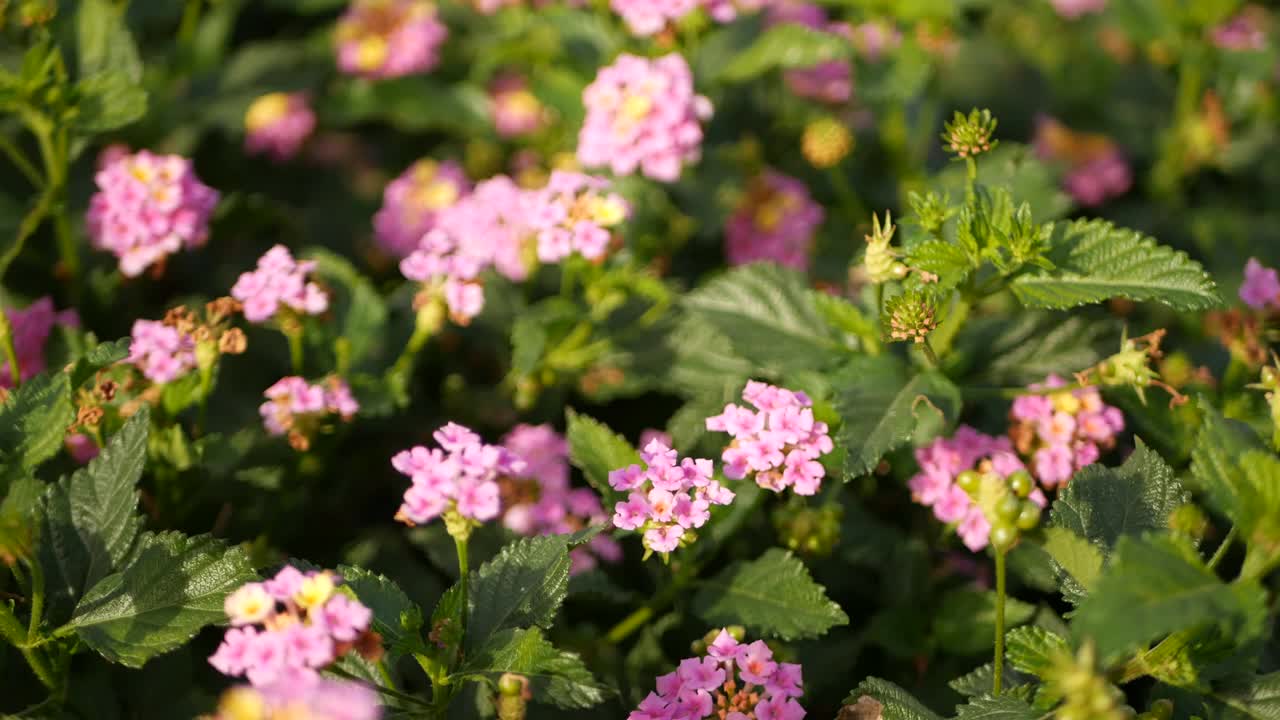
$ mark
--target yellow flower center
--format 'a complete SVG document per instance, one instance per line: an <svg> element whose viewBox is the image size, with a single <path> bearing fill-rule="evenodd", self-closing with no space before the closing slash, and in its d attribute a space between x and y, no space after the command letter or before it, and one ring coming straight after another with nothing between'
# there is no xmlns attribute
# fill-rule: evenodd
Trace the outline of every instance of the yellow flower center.
<svg viewBox="0 0 1280 720"><path fill-rule="evenodd" d="M380 68L385 62L389 52L386 40L377 36L367 36L360 41L357 51L356 61L357 67L363 71L370 72Z"/></svg>
<svg viewBox="0 0 1280 720"><path fill-rule="evenodd" d="M414 204L430 210L439 210L453 205L459 197L459 189L454 183L446 179L439 179L417 189L414 195Z"/></svg>
<svg viewBox="0 0 1280 720"><path fill-rule="evenodd" d="M1051 399L1053 406L1056 410L1070 414L1075 414L1080 408L1081 404L1079 399L1071 392L1060 392L1052 395Z"/></svg>
<svg viewBox="0 0 1280 720"><path fill-rule="evenodd" d="M335 587L332 577L329 573L319 573L304 579L294 596L294 600L299 607L306 609L323 605L331 596L334 591Z"/></svg>
<svg viewBox="0 0 1280 720"><path fill-rule="evenodd" d="M218 717L222 720L266 720L266 707L262 698L256 690L246 687L229 689L223 696L218 709Z"/></svg>
<svg viewBox="0 0 1280 720"><path fill-rule="evenodd" d="M255 132L281 121L288 114L290 102L289 94L283 93L271 93L260 97L251 104L246 113L245 120L245 125L248 131Z"/></svg>

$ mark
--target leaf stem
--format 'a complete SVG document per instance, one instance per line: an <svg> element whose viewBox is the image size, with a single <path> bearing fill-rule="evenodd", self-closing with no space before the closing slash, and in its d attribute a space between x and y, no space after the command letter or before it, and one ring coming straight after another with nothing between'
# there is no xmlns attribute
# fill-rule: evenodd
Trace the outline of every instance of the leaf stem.
<svg viewBox="0 0 1280 720"><path fill-rule="evenodd" d="M21 385L20 365L16 352L16 348L11 323L6 313L0 307L0 343L9 367L12 387L17 388Z"/></svg>
<svg viewBox="0 0 1280 720"><path fill-rule="evenodd" d="M1208 562L1207 567L1212 570L1217 567L1225 556L1226 552L1237 536L1237 526L1233 525L1224 538L1212 557Z"/></svg>
<svg viewBox="0 0 1280 720"><path fill-rule="evenodd" d="M995 626L993 672L993 695L1000 696L1002 687L1004 659L1006 584L1006 551L997 551L995 559L996 590Z"/></svg>
<svg viewBox="0 0 1280 720"><path fill-rule="evenodd" d="M42 189L46 183L34 165L11 140L4 135L0 135L0 152L4 153L35 188Z"/></svg>
<svg viewBox="0 0 1280 720"><path fill-rule="evenodd" d="M940 367L941 365L940 361L929 340L925 337L921 346L925 356L932 368L936 369Z"/></svg>
<svg viewBox="0 0 1280 720"><path fill-rule="evenodd" d="M966 164L966 202L972 202L976 194L977 169L977 163L975 157L971 155L965 158Z"/></svg>
<svg viewBox="0 0 1280 720"><path fill-rule="evenodd" d="M38 639L45 598L45 580L41 566L38 560L31 560L26 563L30 569L31 581L31 604L29 625L27 633L27 643L32 644Z"/></svg>
<svg viewBox="0 0 1280 720"><path fill-rule="evenodd" d="M302 333L300 326L294 327L285 326L281 329L287 339L290 353L290 360L292 371L294 375L303 375L304 353Z"/></svg>

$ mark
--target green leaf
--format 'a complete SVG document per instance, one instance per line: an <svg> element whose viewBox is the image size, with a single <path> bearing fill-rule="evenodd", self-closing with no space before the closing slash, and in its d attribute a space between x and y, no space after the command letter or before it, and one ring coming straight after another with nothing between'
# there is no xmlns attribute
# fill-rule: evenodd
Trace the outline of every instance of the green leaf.
<svg viewBox="0 0 1280 720"><path fill-rule="evenodd" d="M664 379L674 392L688 396L702 396L726 399L734 395L754 372L754 363L732 349L729 337L710 322L700 316L684 313L666 341L676 356Z"/></svg>
<svg viewBox="0 0 1280 720"><path fill-rule="evenodd" d="M522 675L529 679L534 702L547 702L562 708L586 708L603 702L606 696L606 689L596 681L577 654L557 649L546 639L539 628L509 629L496 635L477 653L469 657L459 674L463 679L487 679L496 686L497 678L508 672Z"/></svg>
<svg viewBox="0 0 1280 720"><path fill-rule="evenodd" d="M962 589L946 593L940 601L938 610L933 618L933 632L939 646L947 652L959 655L976 655L989 652L995 633L995 614L996 596L994 592ZM1035 607L1014 598L1006 598L1006 627L1020 625L1029 621L1035 612Z"/></svg>
<svg viewBox="0 0 1280 720"><path fill-rule="evenodd" d="M879 720L942 720L940 716L930 710L905 690L893 683L877 678L872 677L866 679L851 692L844 702L845 706L857 704L863 697L868 697L881 704Z"/></svg>
<svg viewBox="0 0 1280 720"><path fill-rule="evenodd" d="M245 551L208 536L186 537L177 532L143 536L129 564L120 572L105 577L81 599L69 624L59 634L73 629L81 640L109 661L139 668L151 658L174 649L189 641L202 627L225 619L223 604L226 595L239 586L256 578Z"/></svg>
<svg viewBox="0 0 1280 720"><path fill-rule="evenodd" d="M1074 603L1079 602L1093 586L1101 571L1104 559L1100 549L1072 531L1062 527L1048 527L1045 532L1044 549L1052 558L1055 572L1059 578L1059 585L1065 599Z"/></svg>
<svg viewBox="0 0 1280 720"><path fill-rule="evenodd" d="M479 87L461 83L446 83L418 76L401 78L373 83L358 81L342 83L319 99L319 111L330 122L339 126L348 126L380 120L403 132L419 132L429 130L452 130L467 133L489 125L487 96Z"/></svg>
<svg viewBox="0 0 1280 720"><path fill-rule="evenodd" d="M108 70L85 78L76 84L78 114L75 119L75 128L86 133L98 133L120 128L139 120L146 114L148 102L147 92L135 82L131 80L121 70Z"/></svg>
<svg viewBox="0 0 1280 720"><path fill-rule="evenodd" d="M1148 535L1141 538L1125 537L1120 539L1113 561L1100 579L1094 592L1080 604L1073 621L1073 632L1078 642L1092 637L1101 658L1110 660L1168 634L1194 627L1221 624L1232 632L1246 635L1261 631L1261 618L1253 618L1247 611L1251 605L1237 589L1224 583L1206 566L1190 544L1175 536Z"/></svg>
<svg viewBox="0 0 1280 720"><path fill-rule="evenodd" d="M82 0L76 14L79 69L81 79L107 72L120 72L126 81L136 84L142 80L143 65L133 38L126 26L123 8L108 0Z"/></svg>
<svg viewBox="0 0 1280 720"><path fill-rule="evenodd" d="M570 536L541 536L519 539L503 547L500 553L474 573L470 585L470 605L466 625L465 652L467 656L489 644L492 637L503 630L533 626L549 628L559 607L567 593L570 562L568 553Z"/></svg>
<svg viewBox="0 0 1280 720"><path fill-rule="evenodd" d="M955 287L965 280L973 269L973 265L964 249L954 243L937 240L931 240L919 244L911 248L907 261L908 266L936 274L939 279L932 287L938 290L947 290Z"/></svg>
<svg viewBox="0 0 1280 720"><path fill-rule="evenodd" d="M1217 699L1247 718L1259 720L1280 720L1280 673L1255 676L1248 683L1236 685L1217 694Z"/></svg>
<svg viewBox="0 0 1280 720"><path fill-rule="evenodd" d="M0 465L8 472L13 469L30 470L52 457L61 449L67 427L74 419L67 376L63 373L43 374L24 382L17 390L11 392L9 398L0 408Z"/></svg>
<svg viewBox="0 0 1280 720"><path fill-rule="evenodd" d="M382 636L385 647L398 656L411 646L421 642L420 638L410 635L410 628L415 630L421 626L421 611L395 583L384 576L361 568L350 566L338 566L337 571L343 578L343 587L349 589L361 603L373 612L372 629Z"/></svg>
<svg viewBox="0 0 1280 720"><path fill-rule="evenodd" d="M608 475L610 471L640 463L639 453L626 439L615 433L602 423L590 417L575 412L570 408L566 408L567 429L566 438L569 445L569 458L571 463L581 471L587 480L602 496L607 506L623 498L621 493L614 490L608 483Z"/></svg>
<svg viewBox="0 0 1280 720"><path fill-rule="evenodd" d="M1066 639L1046 629L1034 625L1011 630L1006 635L1006 656L1008 663L1018 670L1043 678L1047 677L1054 663L1054 656L1060 651L1065 651L1070 649Z"/></svg>
<svg viewBox="0 0 1280 720"><path fill-rule="evenodd" d="M848 623L848 618L840 607L826 596L825 590L813 580L804 564L789 552L774 547L754 561L734 563L712 579L700 582L700 588L693 599L693 612L712 626L741 624L758 633L787 640L819 636L826 633L830 628Z"/></svg>
<svg viewBox="0 0 1280 720"><path fill-rule="evenodd" d="M129 353L131 338L127 337L112 341L99 343L77 359L70 372L70 385L73 390L78 389L94 377L97 372L127 357Z"/></svg>
<svg viewBox="0 0 1280 720"><path fill-rule="evenodd" d="M843 474L846 480L871 472L886 454L908 443L922 444L935 436L958 414L961 404L960 392L944 375L933 371L927 371L909 378L901 361L891 356L857 358L842 369L832 383L839 394L839 409L844 420L837 437L837 445L847 450Z"/></svg>
<svg viewBox="0 0 1280 720"><path fill-rule="evenodd" d="M11 564L17 559L28 559L32 557L35 545L38 517L38 505L46 484L29 476L19 476L10 485L7 493L0 502L0 564Z"/></svg>
<svg viewBox="0 0 1280 720"><path fill-rule="evenodd" d="M839 357L842 350L831 329L818 313L802 275L795 271L770 263L757 263L738 267L728 271L688 294L683 301L685 309L723 333L734 352L771 374L826 367Z"/></svg>
<svg viewBox="0 0 1280 720"><path fill-rule="evenodd" d="M1137 301L1158 301L1180 310L1201 310L1221 305L1222 301L1211 278L1200 265L1184 253L1158 244L1153 239L1131 230L1122 229L1102 220L1078 220L1055 227L1050 258L1057 270L1023 275L1016 278L1010 286L1015 294L1026 307L1062 309L1122 297Z"/></svg>
<svg viewBox="0 0 1280 720"><path fill-rule="evenodd" d="M972 671L949 682L947 686L966 697L976 697L986 695L992 691L994 678L994 665L991 661L976 668ZM1014 669L1006 662L1005 671L1002 678L1002 684L1005 692L1013 692L1018 688L1025 688L1024 692L1030 692L1032 679Z"/></svg>
<svg viewBox="0 0 1280 720"><path fill-rule="evenodd" d="M1011 694L1003 694L999 696L987 696L973 699L970 703L957 708L957 720L1040 720L1044 714L1034 708L1026 702Z"/></svg>
<svg viewBox="0 0 1280 720"><path fill-rule="evenodd" d="M119 563L128 555L141 528L141 519L137 514L138 496L137 485L146 462L149 424L149 413L145 404L110 440L100 454L86 466L47 488L41 503L40 554L46 577L47 592L51 607L70 609L86 590L119 568Z"/></svg>
<svg viewBox="0 0 1280 720"><path fill-rule="evenodd" d="M304 254L307 258L316 261L316 274L321 278L345 290L334 298L333 311L337 318L338 336L348 344L350 364L354 367L376 355L385 341L388 310L382 297L367 278L345 259L326 250L313 249Z"/></svg>
<svg viewBox="0 0 1280 720"><path fill-rule="evenodd" d="M977 318L967 322L956 341L956 349L966 361L965 366L973 371L972 382L1000 386L1020 386L1042 381L1050 374L1068 375L1072 372L1093 365L1103 358L1097 347L1111 329L1112 323L1055 312L1020 312L1012 315Z"/></svg>
<svg viewBox="0 0 1280 720"><path fill-rule="evenodd" d="M852 46L848 39L793 23L787 23L772 27L757 38L754 43L731 60L720 72L720 77L725 80L738 82L752 79L775 68L805 68L833 60L849 60L852 55Z"/></svg>

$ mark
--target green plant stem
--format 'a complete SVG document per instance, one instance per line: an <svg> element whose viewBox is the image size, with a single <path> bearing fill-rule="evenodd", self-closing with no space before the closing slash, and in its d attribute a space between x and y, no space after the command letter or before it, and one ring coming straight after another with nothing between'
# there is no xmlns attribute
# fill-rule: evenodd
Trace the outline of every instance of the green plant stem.
<svg viewBox="0 0 1280 720"><path fill-rule="evenodd" d="M29 624L27 634L27 644L35 643L39 637L39 630L42 618L45 596L45 580L40 563L35 560L26 562L30 570L31 580L31 604Z"/></svg>
<svg viewBox="0 0 1280 720"><path fill-rule="evenodd" d="M294 375L303 375L304 355L303 341L301 327L294 329L283 329L282 332L286 336L289 348L291 368Z"/></svg>
<svg viewBox="0 0 1280 720"><path fill-rule="evenodd" d="M866 217L868 213L865 207L858 198L846 175L837 166L828 169L827 174L830 179L840 204L851 227L856 226L861 219Z"/></svg>
<svg viewBox="0 0 1280 720"><path fill-rule="evenodd" d="M444 310L437 301L432 301L417 310L414 330L405 348L397 359L389 373L390 378L406 379L412 369L417 355L429 340L439 329L442 325L444 320Z"/></svg>
<svg viewBox="0 0 1280 720"><path fill-rule="evenodd" d="M26 178L38 189L42 189L46 182L35 166L18 147L17 145L4 135L0 135L0 152L4 153Z"/></svg>
<svg viewBox="0 0 1280 720"><path fill-rule="evenodd" d="M1212 557L1208 562L1207 567L1212 570L1218 566L1224 557L1227 551L1235 539L1237 534L1237 527L1233 525L1224 538Z"/></svg>
<svg viewBox="0 0 1280 720"><path fill-rule="evenodd" d="M196 430L198 434L203 434L206 424L208 399L212 391L213 379L213 366L210 365L200 368L200 394Z"/></svg>
<svg viewBox="0 0 1280 720"><path fill-rule="evenodd" d="M966 164L966 202L970 202L974 199L976 192L977 173L978 169L976 159L971 155L965 158Z"/></svg>
<svg viewBox="0 0 1280 720"><path fill-rule="evenodd" d="M58 690L58 684L52 669L43 655L37 648L31 647L28 639L29 631L24 631L21 624L8 606L0 603L0 636L8 642L18 648L34 674L41 683L52 692Z"/></svg>
<svg viewBox="0 0 1280 720"><path fill-rule="evenodd" d="M6 314L0 309L0 342L9 367L12 386L16 388L21 385L20 366L16 352L16 348L11 324Z"/></svg>
<svg viewBox="0 0 1280 720"><path fill-rule="evenodd" d="M1006 552L997 550L995 560L996 582L995 633L994 642L993 679L993 695L1000 696L1003 676L1005 627L1006 581Z"/></svg>
<svg viewBox="0 0 1280 720"><path fill-rule="evenodd" d="M938 369L941 365L940 361L929 340L926 337L921 345L923 353L933 369Z"/></svg>

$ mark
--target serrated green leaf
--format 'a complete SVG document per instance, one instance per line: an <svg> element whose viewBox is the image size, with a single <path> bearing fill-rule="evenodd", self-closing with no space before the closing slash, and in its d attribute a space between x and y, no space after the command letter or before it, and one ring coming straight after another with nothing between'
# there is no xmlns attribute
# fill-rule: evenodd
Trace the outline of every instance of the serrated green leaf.
<svg viewBox="0 0 1280 720"><path fill-rule="evenodd" d="M787 640L819 636L826 633L830 628L848 623L848 618L840 607L826 596L825 590L813 580L804 564L789 552L774 547L755 560L731 565L714 578L699 583L699 589L693 599L693 612L712 626L741 624L758 633Z"/></svg>
<svg viewBox="0 0 1280 720"><path fill-rule="evenodd" d="M242 548L226 546L223 542L208 536L186 537L176 532L143 536L129 564L121 571L106 577L88 591L78 604L70 622L58 634L73 630L84 643L110 661L132 667L140 667L153 657L174 649L187 642L204 626L224 620L223 600L230 591L256 578L249 560Z"/></svg>
<svg viewBox="0 0 1280 720"><path fill-rule="evenodd" d="M142 80L143 66L134 39L126 26L123 9L108 0L82 0L76 14L77 47L80 77L85 78L104 72L120 72L128 82L137 83Z"/></svg>
<svg viewBox="0 0 1280 720"><path fill-rule="evenodd" d="M1101 571L1104 559L1101 550L1082 537L1063 527L1050 527L1045 530L1044 550L1052 557L1055 573L1059 576L1060 587L1065 599L1074 603L1079 602L1092 587Z"/></svg>
<svg viewBox="0 0 1280 720"><path fill-rule="evenodd" d="M470 584L469 606L466 625L465 655L469 656L489 643L492 637L503 630L533 626L549 628L559 607L567 593L570 562L568 536L539 536L519 539L505 546L499 554L473 574Z"/></svg>
<svg viewBox="0 0 1280 720"><path fill-rule="evenodd" d="M128 555L141 528L141 519L137 514L138 496L137 485L146 462L149 431L149 412L145 404L108 442L99 455L73 474L48 487L40 505L40 555L46 578L47 597L52 613L67 612L86 590L120 568L120 562Z"/></svg>
<svg viewBox="0 0 1280 720"><path fill-rule="evenodd" d="M604 499L607 506L621 499L622 495L613 489L608 482L608 475L610 471L640 463L639 453L629 442L602 423L590 417L576 413L570 408L566 408L566 438L569 445L569 458L571 463L580 470L591 485Z"/></svg>
<svg viewBox="0 0 1280 720"><path fill-rule="evenodd" d="M1034 625L1013 629L1006 634L1006 657L1010 665L1018 670L1043 678L1047 677L1054 663L1054 656L1060 651L1070 651L1066 639L1046 629Z"/></svg>
<svg viewBox="0 0 1280 720"><path fill-rule="evenodd" d="M1043 717L1043 713L1037 710L1023 700L1011 694L1003 694L999 696L989 696L974 698L970 703L957 707L957 720L1039 720Z"/></svg>
<svg viewBox="0 0 1280 720"><path fill-rule="evenodd" d="M977 655L989 651L995 634L995 616L996 596L994 592L962 589L946 593L939 602L939 608L933 616L933 632L938 645L947 652L959 655ZM1006 600L1005 627L1012 627L1028 622L1035 613L1034 606L1011 597Z"/></svg>
<svg viewBox="0 0 1280 720"><path fill-rule="evenodd" d="M83 133L99 133L120 128L137 121L147 113L148 93L121 70L108 70L84 78L75 87L78 98L78 113L75 119L75 127Z"/></svg>
<svg viewBox="0 0 1280 720"><path fill-rule="evenodd" d="M27 559L32 557L36 538L38 518L38 506L46 484L29 476L20 476L11 483L5 496L0 502L0 564L11 564L20 558Z"/></svg>
<svg viewBox="0 0 1280 720"><path fill-rule="evenodd" d="M966 697L977 697L990 693L993 687L994 677L994 666L993 662L988 662L968 673L952 680L947 684L951 689ZM1003 691L1014 693L1021 692L1030 693L1033 679L1019 672L1006 663L1002 679Z"/></svg>
<svg viewBox="0 0 1280 720"><path fill-rule="evenodd" d="M1267 675L1256 676L1246 683L1238 684L1216 694L1214 697L1245 717L1255 720L1280 720L1280 673L1272 673Z"/></svg>
<svg viewBox="0 0 1280 720"><path fill-rule="evenodd" d="M845 448L844 480L871 472L886 454L908 443L924 443L936 436L958 414L961 404L960 392L946 377L937 372L927 371L909 378L901 361L891 356L857 358L839 372L833 381L843 422L837 437L837 446Z"/></svg>
<svg viewBox="0 0 1280 720"><path fill-rule="evenodd" d="M1121 297L1137 301L1158 301L1179 310L1202 310L1220 305L1222 301L1211 278L1200 265L1182 252L1157 244L1155 240L1134 231L1119 228L1103 220L1081 220L1055 226L1050 260L1057 266L1054 271L1020 275L1011 284L1011 290L1026 307L1062 309Z"/></svg>
<svg viewBox="0 0 1280 720"><path fill-rule="evenodd" d="M857 704L862 697L869 697L881 704L879 720L943 720L939 716L921 703L907 691L893 683L882 679L870 677L857 686L844 701L845 706Z"/></svg>
<svg viewBox="0 0 1280 720"><path fill-rule="evenodd" d="M1048 312L1022 312L1007 316L995 316L972 319L964 327L956 341L956 348L973 372L973 382L1001 386L1024 386L1034 382L1041 382L1050 374L1067 375L1082 368L1090 367L1103 358L1097 347L1112 328L1111 323L1088 318Z"/></svg>
<svg viewBox="0 0 1280 720"><path fill-rule="evenodd" d="M343 578L343 587L349 589L361 603L373 612L372 629L382 637L384 645L393 655L388 665L394 666L394 656L404 653L408 649L421 643L421 638L408 636L421 626L421 609L411 601L395 582L384 576L361 568L346 565L337 567L337 571Z"/></svg>
<svg viewBox="0 0 1280 720"><path fill-rule="evenodd" d="M67 376L63 373L43 374L24 382L17 390L11 392L9 398L0 408L0 466L7 469L30 470L56 454L61 448L67 427L74 418Z"/></svg>
<svg viewBox="0 0 1280 720"><path fill-rule="evenodd" d="M752 79L775 68L805 68L833 60L849 60L852 56L852 46L849 40L838 35L817 30L793 23L787 23L772 27L757 38L755 42L721 68L720 78L731 81L743 81Z"/></svg>
<svg viewBox="0 0 1280 720"><path fill-rule="evenodd" d="M683 305L687 312L705 321L725 336L734 352L770 374L826 367L839 359L842 350L831 329L819 315L803 278L798 272L770 263L758 263L736 267L686 295Z"/></svg>
<svg viewBox="0 0 1280 720"><path fill-rule="evenodd" d="M929 286L939 290L948 290L955 287L965 280L974 267L964 249L953 243L937 240L931 240L912 246L906 263L911 267L932 273L938 276L938 282Z"/></svg>
<svg viewBox="0 0 1280 720"><path fill-rule="evenodd" d="M467 679L486 679L494 684L503 673L517 673L529 679L534 702L546 702L562 708L584 708L596 705L606 698L606 690L595 679L577 654L559 650L543 637L542 631L538 628L516 629L512 628L497 634L477 653L470 656L458 675Z"/></svg>
<svg viewBox="0 0 1280 720"><path fill-rule="evenodd" d="M728 336L718 330L713 324L699 316L684 313L666 341L673 351L674 361L664 381L674 392L688 396L698 396L728 398L741 388L754 371L753 363L733 350Z"/></svg>
<svg viewBox="0 0 1280 720"><path fill-rule="evenodd" d="M102 342L90 349L77 359L70 371L69 383L72 389L78 389L94 377L97 372L127 357L129 353L131 338L125 337L114 341Z"/></svg>

